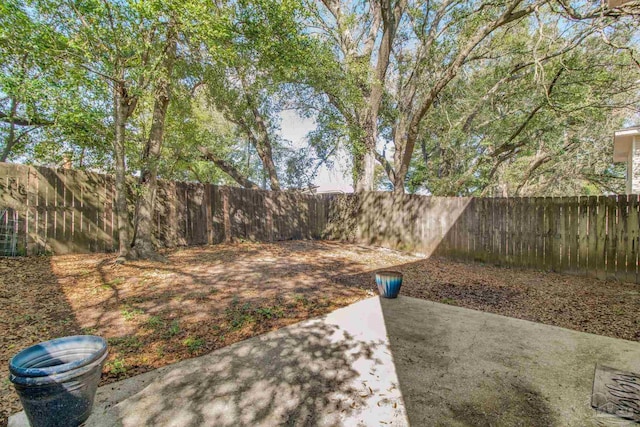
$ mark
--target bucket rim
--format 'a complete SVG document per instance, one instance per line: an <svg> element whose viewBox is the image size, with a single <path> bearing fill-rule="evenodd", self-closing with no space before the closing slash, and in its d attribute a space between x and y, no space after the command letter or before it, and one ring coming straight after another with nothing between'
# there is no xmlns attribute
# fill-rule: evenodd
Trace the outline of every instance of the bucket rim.
<svg viewBox="0 0 640 427"><path fill-rule="evenodd" d="M391 270L382 270L376 272L376 275L381 276L398 276L402 277L403 275L403 273L399 271Z"/></svg>
<svg viewBox="0 0 640 427"><path fill-rule="evenodd" d="M24 349L11 358L9 365L9 369L12 376L17 377L31 378L38 377L51 377L65 374L94 363L107 354L107 343L105 339L101 337L92 335L75 335L71 336L61 337L39 343ZM33 363L35 357L40 356L42 360L46 360L46 356L50 355L50 351L65 349L72 351L75 345L78 349L83 348L83 344L95 347L95 351L84 357L69 362L46 367L25 367L29 362ZM52 358L56 356L51 355Z"/></svg>

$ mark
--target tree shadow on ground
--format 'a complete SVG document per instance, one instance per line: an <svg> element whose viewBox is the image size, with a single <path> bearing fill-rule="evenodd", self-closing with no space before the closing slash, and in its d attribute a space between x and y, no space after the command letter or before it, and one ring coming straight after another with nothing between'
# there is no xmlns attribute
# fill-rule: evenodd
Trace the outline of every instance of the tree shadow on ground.
<svg viewBox="0 0 640 427"><path fill-rule="evenodd" d="M172 254L168 263L132 262L123 267L114 268L108 260L101 260L90 268L98 273L92 283L92 295L82 301L83 311L91 312L88 328L104 328L123 320L113 314L123 305L134 307L150 314L155 314L168 309L175 313L183 311L189 303L197 304L202 309L223 311L234 298L253 304L285 294L299 294L319 299L328 298L353 300L365 294L354 287L327 286L333 284L332 278L337 275L364 271L368 265L330 255L337 245L322 245L303 242L284 243L285 248L275 245L262 245L269 248L268 253L255 249L244 250L242 246L205 248L181 251ZM351 245L350 250L359 256L372 250ZM73 281L84 281L79 273L69 274ZM304 258L299 255L304 251Z"/></svg>
<svg viewBox="0 0 640 427"><path fill-rule="evenodd" d="M103 384L133 376L182 360L199 356L239 341L314 317L322 315L366 297L368 293L356 287L337 285L333 278L340 274L355 274L377 266L390 265L413 257L389 251L331 242L294 241L268 244L243 243L181 249L169 252L167 263L137 261L118 266L111 264L112 256L98 255L66 256L56 257L56 272L85 333L101 335L109 340L110 354L103 377Z"/></svg>
<svg viewBox="0 0 640 427"><path fill-rule="evenodd" d="M241 426L303 425L308 426L338 425L346 417L362 416L363 420L367 418L365 403L370 393L365 386L354 381L362 374L354 368L375 370L381 363L376 354L385 343L359 340L337 326L317 321L307 322L235 344L205 356L145 374L149 379L139 377L136 387L128 390L132 395L123 403L116 405L105 416L120 425ZM119 382L113 386L132 387Z"/></svg>
<svg viewBox="0 0 640 427"><path fill-rule="evenodd" d="M0 383L0 426L5 425L9 415L22 409L19 399L8 379L8 366L10 358L23 349L38 343L62 336L75 335L81 333L76 317L52 269L50 257L39 257L15 258L0 258L0 318L0 378L4 379Z"/></svg>
<svg viewBox="0 0 640 427"><path fill-rule="evenodd" d="M148 335L149 325L143 321L158 317L165 325L178 320L183 329L213 320L219 331L226 321L240 322L256 320L256 311L265 314L263 321L292 318L298 320L321 314L359 299L366 294L357 288L331 286L331 277L340 271L345 272L361 271L362 266L341 259L319 258L313 261L277 256L272 260L261 262L254 253L230 265L226 255L210 258L206 252L198 256L189 255L178 264L129 263L124 271L116 272L109 261L104 260L95 265L100 279L93 286L97 294L81 300L81 310L86 330L95 330L110 336ZM219 347L205 344L201 347L202 352Z"/></svg>

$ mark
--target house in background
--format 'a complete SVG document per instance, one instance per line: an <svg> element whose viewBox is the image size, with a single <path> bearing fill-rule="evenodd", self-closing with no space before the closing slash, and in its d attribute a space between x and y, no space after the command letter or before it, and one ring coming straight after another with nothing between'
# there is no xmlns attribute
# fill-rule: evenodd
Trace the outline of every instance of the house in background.
<svg viewBox="0 0 640 427"><path fill-rule="evenodd" d="M614 133L614 151L613 158L614 162L627 162L626 191L627 194L640 194L640 126L637 127L632 127L619 130Z"/></svg>

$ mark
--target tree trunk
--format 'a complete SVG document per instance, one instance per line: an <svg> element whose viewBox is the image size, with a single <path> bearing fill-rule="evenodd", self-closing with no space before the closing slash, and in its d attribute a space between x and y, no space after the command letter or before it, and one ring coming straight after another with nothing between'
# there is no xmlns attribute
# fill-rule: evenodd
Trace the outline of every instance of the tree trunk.
<svg viewBox="0 0 640 427"><path fill-rule="evenodd" d="M354 188L356 192L371 191L375 190L374 189L375 157L371 150L367 149L360 159L361 166L355 179Z"/></svg>
<svg viewBox="0 0 640 427"><path fill-rule="evenodd" d="M171 79L176 53L176 36L172 24L167 33L167 47L163 73L158 79L156 86L151 128L143 154L143 166L140 179L140 195L136 217L136 229L132 255L138 258L160 260L163 258L156 252L156 246L153 241L153 215L156 200L158 167L164 132L166 115L171 95Z"/></svg>
<svg viewBox="0 0 640 427"><path fill-rule="evenodd" d="M251 138L251 132L249 129L250 139L254 142L256 150L269 177L270 187L272 191L280 191L280 185L275 164L273 160L272 145L267 126L264 119L259 111L250 95L247 92L246 97L247 101L252 111L255 120L258 136L256 139Z"/></svg>
<svg viewBox="0 0 640 427"><path fill-rule="evenodd" d="M251 93L252 88L246 81L243 69L236 67L236 71L243 89L246 105L253 115L254 123L252 124L243 119L238 120L248 137L250 143L254 146L263 165L264 169L268 175L271 191L280 191L280 185L275 164L273 160L272 143L267 124L258 108L259 102L256 101Z"/></svg>
<svg viewBox="0 0 640 427"><path fill-rule="evenodd" d="M411 156L406 156L406 151L408 146L414 147L417 139L417 133L409 132L406 127L406 123L404 120L400 120L395 130L394 145L395 149L394 156L394 164L392 176L393 189L393 193L399 195L405 193L405 183L409 168L411 159Z"/></svg>
<svg viewBox="0 0 640 427"><path fill-rule="evenodd" d="M354 188L356 192L371 191L375 190L375 168L376 160L375 155L377 136L377 108L372 108L363 114L364 117L373 117L360 125L360 126L366 134L362 141L361 149L365 152L354 159L354 167L356 171L354 179Z"/></svg>
<svg viewBox="0 0 640 427"><path fill-rule="evenodd" d="M130 114L130 102L124 82L116 82L114 85L114 112L115 132L114 149L115 171L115 181L116 199L115 203L117 218L119 246L119 254L116 262L123 263L130 255L130 225L128 211L126 177L125 152L125 134L126 122Z"/></svg>
<svg viewBox="0 0 640 427"><path fill-rule="evenodd" d="M277 171L273 160L272 151L270 143L264 141L261 143L259 142L257 147L256 147L258 154L269 177L270 187L272 191L280 191L280 185L279 180L277 176Z"/></svg>
<svg viewBox="0 0 640 427"><path fill-rule="evenodd" d="M397 175L396 175L393 181L393 193L397 195L401 195L405 193L404 181L404 177Z"/></svg>

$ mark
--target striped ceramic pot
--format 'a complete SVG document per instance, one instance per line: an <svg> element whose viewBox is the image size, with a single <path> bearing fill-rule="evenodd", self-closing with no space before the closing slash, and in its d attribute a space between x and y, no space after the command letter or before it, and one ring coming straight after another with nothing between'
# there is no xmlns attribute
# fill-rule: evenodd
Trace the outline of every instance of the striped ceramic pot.
<svg viewBox="0 0 640 427"><path fill-rule="evenodd" d="M398 296L403 279L402 273L395 271L381 271L377 272L375 277L378 290L380 295L385 298L395 298Z"/></svg>

